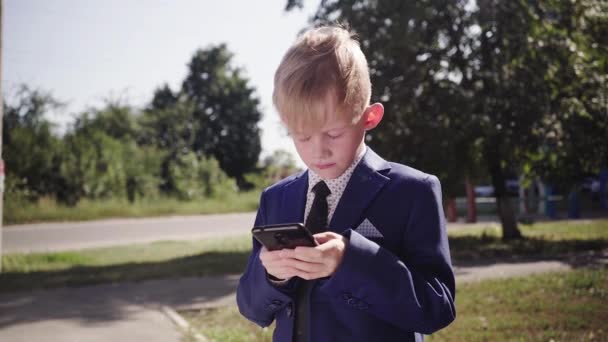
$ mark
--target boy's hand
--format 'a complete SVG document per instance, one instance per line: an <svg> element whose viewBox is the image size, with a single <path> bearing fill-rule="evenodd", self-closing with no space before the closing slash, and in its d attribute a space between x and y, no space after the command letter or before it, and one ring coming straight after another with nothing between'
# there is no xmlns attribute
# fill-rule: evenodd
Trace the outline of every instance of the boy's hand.
<svg viewBox="0 0 608 342"><path fill-rule="evenodd" d="M296 275L297 271L290 266L290 262L285 259L282 255L282 250L274 251L269 251L263 246L260 252L259 258L262 264L265 268L267 273L271 276L276 278L279 280L287 280Z"/></svg>
<svg viewBox="0 0 608 342"><path fill-rule="evenodd" d="M283 268L288 269L287 274L309 280L331 276L341 263L348 241L344 236L331 232L324 232L313 235L319 244L317 247L297 247L294 249L284 249L279 252L279 257L282 258L281 264Z"/></svg>

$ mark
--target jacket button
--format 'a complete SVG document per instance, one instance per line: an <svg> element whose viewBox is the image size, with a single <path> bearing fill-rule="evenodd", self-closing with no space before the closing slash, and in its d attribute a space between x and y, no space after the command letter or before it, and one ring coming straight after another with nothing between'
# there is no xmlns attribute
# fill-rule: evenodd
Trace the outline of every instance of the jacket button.
<svg viewBox="0 0 608 342"><path fill-rule="evenodd" d="M349 298L347 301L348 304L351 305L356 305L360 302L355 298Z"/></svg>
<svg viewBox="0 0 608 342"><path fill-rule="evenodd" d="M286 313L289 318L293 317L293 304L291 303L289 303L286 308Z"/></svg>

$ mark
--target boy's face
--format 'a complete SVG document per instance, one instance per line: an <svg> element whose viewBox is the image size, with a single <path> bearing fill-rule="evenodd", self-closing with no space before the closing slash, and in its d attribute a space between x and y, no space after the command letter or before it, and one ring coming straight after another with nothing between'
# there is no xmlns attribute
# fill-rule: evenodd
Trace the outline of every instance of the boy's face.
<svg viewBox="0 0 608 342"><path fill-rule="evenodd" d="M340 176L352 163L363 147L363 141L365 130L361 120L355 124L344 118L338 119L330 120L319 129L314 131L290 132L299 156L308 167L324 179L334 179Z"/></svg>
<svg viewBox="0 0 608 342"><path fill-rule="evenodd" d="M364 141L365 131L373 128L381 121L383 114L382 104L376 103L367 108L359 121L353 124L349 118L337 116L329 120L320 128L301 131L289 131L299 156L308 167L324 179L334 179L342 175L346 169L350 166L364 147ZM332 101L327 101L326 109L335 113L335 106Z"/></svg>

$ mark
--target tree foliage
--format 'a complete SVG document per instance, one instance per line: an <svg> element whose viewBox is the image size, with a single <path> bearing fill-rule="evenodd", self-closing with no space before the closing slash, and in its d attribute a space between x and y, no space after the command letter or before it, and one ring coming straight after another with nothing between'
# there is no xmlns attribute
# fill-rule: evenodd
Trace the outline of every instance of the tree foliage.
<svg viewBox="0 0 608 342"><path fill-rule="evenodd" d="M311 25L346 21L359 35L362 48L368 58L374 90L373 101L384 102L387 113L384 124L372 132L369 143L389 158L438 174L449 197L459 189L464 178L481 174L490 175L494 187L505 240L521 236L505 188L505 179L513 173L525 173L530 177L539 175L549 180L576 180L606 165L606 107L606 4L598 0L567 2L544 0L531 1L467 0L452 1L438 0L412 2L392 0L361 1L323 0L311 21ZM286 10L303 6L301 0L287 0ZM577 151L577 146L586 148L584 152Z"/></svg>
<svg viewBox="0 0 608 342"><path fill-rule="evenodd" d="M142 111L116 101L107 101L103 106L80 113L67 132L61 136L53 132L53 127L46 117L50 110L59 108L60 104L47 93L23 87L14 101L6 103L3 129L4 154L7 166L7 195L9 199L37 200L42 197L52 197L65 204L74 205L82 198L96 199L119 198L132 202L142 198L153 198L157 196L171 196L186 200L199 200L204 198L222 196L235 191L235 180L244 186L244 173L254 170L260 150L260 133L257 124L260 118L259 103L241 70L231 67L230 62L232 56L224 45L196 51L189 66L189 75L184 81L182 90L174 93L166 83L155 90L151 103Z"/></svg>
<svg viewBox="0 0 608 342"><path fill-rule="evenodd" d="M224 44L196 51L189 64L188 74L182 85L181 94L184 99L194 104L193 121L193 126L195 134L193 147L194 151L207 155L214 156L219 162L220 167L230 176L236 178L240 185L243 185L243 175L255 168L261 150L260 131L257 125L262 116L259 110L259 102L247 80L242 74L242 70L232 67L231 62L233 56Z"/></svg>
<svg viewBox="0 0 608 342"><path fill-rule="evenodd" d="M3 157L7 166L7 190L18 192L27 199L34 200L57 191L57 184L59 160L60 156L61 142L52 132L53 127L44 117L45 113L60 106L58 102L52 98L50 94L40 91L31 89L24 86L18 92L14 103L9 102L4 104L3 131Z"/></svg>

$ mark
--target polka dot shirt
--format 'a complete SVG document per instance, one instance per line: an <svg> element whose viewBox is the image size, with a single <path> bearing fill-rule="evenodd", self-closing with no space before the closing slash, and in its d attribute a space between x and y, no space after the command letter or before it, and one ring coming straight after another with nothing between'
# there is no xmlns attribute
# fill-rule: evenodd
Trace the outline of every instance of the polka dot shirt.
<svg viewBox="0 0 608 342"><path fill-rule="evenodd" d="M315 195L312 189L319 181L324 180L332 193L327 197L328 207L328 222L330 222L341 197L353 173L355 168L362 159L367 149L365 145L361 152L354 161L349 168L345 170L343 174L337 178L328 180L323 179L313 171L309 169L308 172L308 188L305 211L304 220L308 217Z"/></svg>

